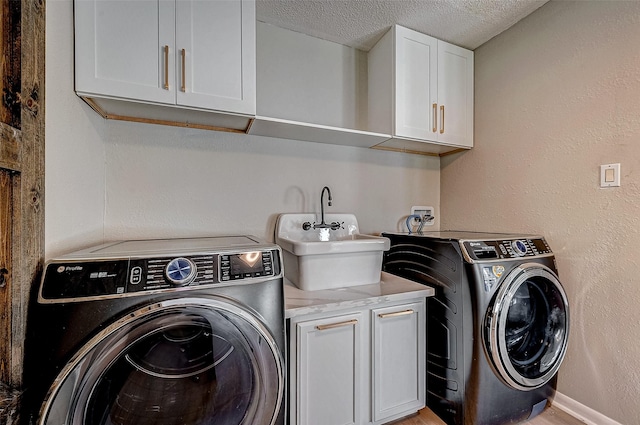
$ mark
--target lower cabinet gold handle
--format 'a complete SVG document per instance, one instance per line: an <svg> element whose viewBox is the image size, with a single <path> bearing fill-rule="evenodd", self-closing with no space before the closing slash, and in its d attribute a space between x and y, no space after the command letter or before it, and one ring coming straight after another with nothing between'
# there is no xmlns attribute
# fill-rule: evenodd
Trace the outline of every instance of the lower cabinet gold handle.
<svg viewBox="0 0 640 425"><path fill-rule="evenodd" d="M440 107L441 119L440 134L443 134L445 131L445 109L444 105L441 105Z"/></svg>
<svg viewBox="0 0 640 425"><path fill-rule="evenodd" d="M382 319L386 318L410 315L416 312L415 311L411 309L407 310L401 311L398 312L388 313L382 313L377 316Z"/></svg>
<svg viewBox="0 0 640 425"><path fill-rule="evenodd" d="M164 89L169 91L169 46L165 44L164 49Z"/></svg>
<svg viewBox="0 0 640 425"><path fill-rule="evenodd" d="M185 49L181 49L181 53L182 61L181 65L182 72L181 91L184 92L186 91L186 76L185 74L186 68L185 64L186 60L186 53Z"/></svg>
<svg viewBox="0 0 640 425"><path fill-rule="evenodd" d="M437 132L437 104L435 103L434 102L432 106L433 108L433 126L432 130L434 133Z"/></svg>
<svg viewBox="0 0 640 425"><path fill-rule="evenodd" d="M357 319L353 319L347 321L330 324L322 325L318 325L317 324L316 329L321 331L335 328L353 325L355 325L358 321Z"/></svg>

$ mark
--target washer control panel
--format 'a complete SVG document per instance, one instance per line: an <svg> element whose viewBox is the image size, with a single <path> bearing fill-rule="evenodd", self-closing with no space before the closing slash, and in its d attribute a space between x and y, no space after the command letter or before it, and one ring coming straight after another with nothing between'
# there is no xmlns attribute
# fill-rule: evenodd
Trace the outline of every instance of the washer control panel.
<svg viewBox="0 0 640 425"><path fill-rule="evenodd" d="M76 261L52 262L47 265L40 293L40 300L64 300L85 299L89 297L114 297L144 292L206 287L211 286L251 283L265 279L281 277L280 251L273 249L250 251L227 252L158 258L135 258Z"/></svg>
<svg viewBox="0 0 640 425"><path fill-rule="evenodd" d="M524 257L546 256L552 254L552 252L545 240L541 237L527 238L482 241L478 240L470 241L462 241L461 246L466 254L466 258L473 262L480 261L495 260L514 259Z"/></svg>

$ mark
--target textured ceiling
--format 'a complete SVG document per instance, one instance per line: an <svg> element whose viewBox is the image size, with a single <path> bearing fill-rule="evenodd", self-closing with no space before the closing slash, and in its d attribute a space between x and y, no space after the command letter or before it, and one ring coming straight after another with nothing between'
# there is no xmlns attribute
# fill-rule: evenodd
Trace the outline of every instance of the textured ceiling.
<svg viewBox="0 0 640 425"><path fill-rule="evenodd" d="M368 51L383 34L395 23L434 37L472 50L504 31L548 1L549 0L257 0L257 17L260 21L327 40Z"/></svg>

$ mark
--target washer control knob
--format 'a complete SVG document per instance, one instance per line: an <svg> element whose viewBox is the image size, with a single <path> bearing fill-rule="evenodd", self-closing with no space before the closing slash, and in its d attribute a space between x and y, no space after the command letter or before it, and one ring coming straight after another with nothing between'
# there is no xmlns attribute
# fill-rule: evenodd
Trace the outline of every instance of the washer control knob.
<svg viewBox="0 0 640 425"><path fill-rule="evenodd" d="M515 240L511 242L511 246L515 255L518 256L524 256L527 252L527 245L521 240Z"/></svg>
<svg viewBox="0 0 640 425"><path fill-rule="evenodd" d="M167 265L165 269L165 275L167 280L172 284L178 286L182 286L187 285L193 281L196 275L197 268L193 261L183 257L179 257L171 260Z"/></svg>

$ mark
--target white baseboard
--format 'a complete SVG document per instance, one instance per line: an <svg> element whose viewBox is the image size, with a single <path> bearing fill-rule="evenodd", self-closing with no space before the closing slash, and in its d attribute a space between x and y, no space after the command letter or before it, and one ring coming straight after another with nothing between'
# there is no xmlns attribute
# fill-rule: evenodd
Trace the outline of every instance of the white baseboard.
<svg viewBox="0 0 640 425"><path fill-rule="evenodd" d="M552 405L568 413L574 417L584 422L588 425L623 425L618 422L576 401L561 393L557 392L552 402Z"/></svg>

